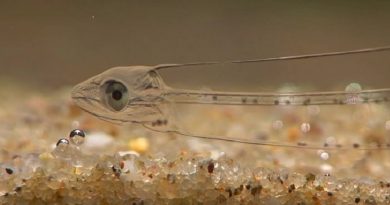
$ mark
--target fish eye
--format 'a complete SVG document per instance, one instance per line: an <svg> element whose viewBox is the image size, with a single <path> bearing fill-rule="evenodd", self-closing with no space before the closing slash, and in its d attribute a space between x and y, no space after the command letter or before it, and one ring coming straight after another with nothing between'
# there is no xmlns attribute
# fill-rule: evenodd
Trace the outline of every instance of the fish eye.
<svg viewBox="0 0 390 205"><path fill-rule="evenodd" d="M115 111L120 111L124 109L128 103L129 97L128 90L126 86L122 83L117 81L110 80L112 81L107 81L103 86L103 90L105 102L109 107Z"/></svg>

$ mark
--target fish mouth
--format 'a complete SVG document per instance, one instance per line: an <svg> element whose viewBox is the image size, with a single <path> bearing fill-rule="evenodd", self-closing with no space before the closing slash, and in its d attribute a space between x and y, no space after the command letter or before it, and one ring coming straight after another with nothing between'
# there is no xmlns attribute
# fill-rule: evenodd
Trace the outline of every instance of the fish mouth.
<svg viewBox="0 0 390 205"><path fill-rule="evenodd" d="M101 101L99 98L98 92L99 90L97 86L92 84L93 85L86 83L80 83L73 88L71 92L71 98L74 104L75 104L82 109L88 112L93 113L94 113L95 108L97 108L101 106Z"/></svg>
<svg viewBox="0 0 390 205"><path fill-rule="evenodd" d="M73 88L71 92L71 98L73 103L81 109L87 113L88 113L102 120L110 122L116 124L122 124L127 121L120 119L116 119L118 118L114 116L113 117L111 112L105 108L105 107L102 103L101 99L99 97L99 87L95 85L90 85L89 83L87 88L84 83L80 83Z"/></svg>

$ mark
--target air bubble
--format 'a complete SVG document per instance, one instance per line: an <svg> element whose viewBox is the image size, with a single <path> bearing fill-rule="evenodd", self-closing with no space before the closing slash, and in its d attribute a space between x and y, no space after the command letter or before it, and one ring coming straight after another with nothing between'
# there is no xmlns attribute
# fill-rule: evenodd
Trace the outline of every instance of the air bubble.
<svg viewBox="0 0 390 205"><path fill-rule="evenodd" d="M63 138L61 139L56 143L56 147L60 147L61 148L66 147L69 143L70 142L66 139Z"/></svg>
<svg viewBox="0 0 390 205"><path fill-rule="evenodd" d="M76 130L71 131L69 136L70 140L74 145L79 146L83 144L85 140L85 135L84 131L83 131L79 129L74 129Z"/></svg>
<svg viewBox="0 0 390 205"><path fill-rule="evenodd" d="M55 147L53 154L54 152L54 155L61 158L65 158L67 156L69 145L69 141L67 139L63 138L59 140L58 141L56 144L56 149Z"/></svg>
<svg viewBox="0 0 390 205"><path fill-rule="evenodd" d="M350 83L345 89L345 91L349 93L353 93L360 92L362 89L361 85L358 83Z"/></svg>
<svg viewBox="0 0 390 205"><path fill-rule="evenodd" d="M77 149L75 149L75 147L69 145L69 143L70 143L68 139L62 138L57 143L55 148L52 153L56 158L64 160L70 160L76 156L79 156L79 153Z"/></svg>
<svg viewBox="0 0 390 205"><path fill-rule="evenodd" d="M301 131L305 133L309 132L310 130L310 124L308 123L302 123L300 129L301 127Z"/></svg>
<svg viewBox="0 0 390 205"><path fill-rule="evenodd" d="M320 153L320 158L323 160L328 160L330 156L328 152L322 151L324 152Z"/></svg>

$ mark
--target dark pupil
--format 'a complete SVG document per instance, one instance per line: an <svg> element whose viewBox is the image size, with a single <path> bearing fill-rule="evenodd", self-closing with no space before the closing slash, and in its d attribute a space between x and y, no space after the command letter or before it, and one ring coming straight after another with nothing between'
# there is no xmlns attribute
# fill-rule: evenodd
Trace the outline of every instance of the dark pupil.
<svg viewBox="0 0 390 205"><path fill-rule="evenodd" d="M114 90L112 93L112 97L113 99L118 101L119 100L122 98L122 92L118 90Z"/></svg>

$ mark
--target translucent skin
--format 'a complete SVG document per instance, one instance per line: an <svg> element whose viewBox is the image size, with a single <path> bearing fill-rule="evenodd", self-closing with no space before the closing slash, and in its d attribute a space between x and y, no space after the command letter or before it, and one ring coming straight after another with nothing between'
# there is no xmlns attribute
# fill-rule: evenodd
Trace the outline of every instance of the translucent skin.
<svg viewBox="0 0 390 205"><path fill-rule="evenodd" d="M163 114L158 102L162 101L162 94L164 86L158 75L152 67L144 66L133 66L129 67L117 67L110 69L75 86L71 94L75 103L84 110L104 120L116 123L122 123L126 122L141 123L153 121L162 117ZM104 83L112 80L120 82L127 87L129 94L129 99L128 104L125 109L120 111L120 112L110 109L103 99L104 92L102 92L102 87Z"/></svg>
<svg viewBox="0 0 390 205"><path fill-rule="evenodd" d="M138 123L152 130L163 132L171 132L182 135L200 138L213 139L249 144L288 147L297 147L309 149L360 149L364 150L371 149L390 149L390 145L386 146L365 147L363 146L335 147L319 146L304 144L285 144L277 142L262 142L254 140L246 140L235 138L231 138L216 136L205 136L195 135L179 129L169 121L172 110L168 109L170 104L205 104L228 105L259 106L295 106L318 105L338 105L387 102L390 98L390 88L372 90L329 92L291 93L257 93L235 92L216 92L196 90L185 90L172 88L166 85L158 73L158 70L173 67L177 67L192 66L210 64L216 64L221 62L202 62L200 63L176 64L166 64L154 66L140 66L114 67L75 86L71 95L75 103L84 110L104 120L116 123ZM108 106L103 99L105 94L102 90L102 86L108 81L114 81L122 83L127 89L129 94L127 106L122 111L115 111ZM390 47L375 48L317 54L311 54L299 56L292 56L273 58L248 60L225 62L223 63L249 63L267 61L299 59L370 52L390 50Z"/></svg>

